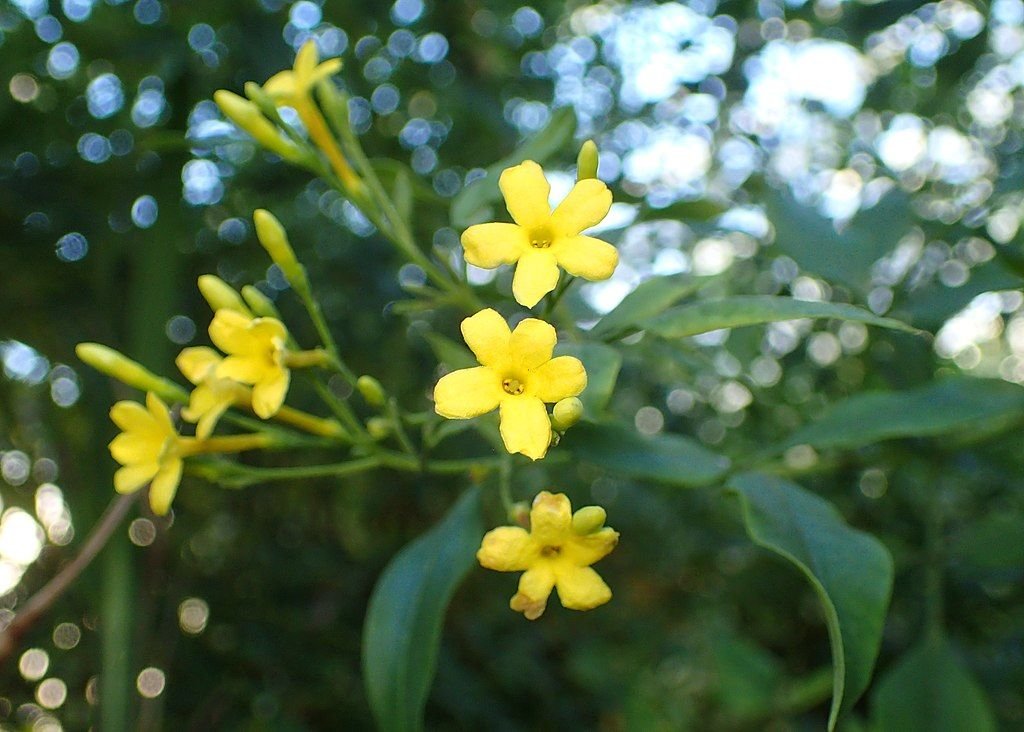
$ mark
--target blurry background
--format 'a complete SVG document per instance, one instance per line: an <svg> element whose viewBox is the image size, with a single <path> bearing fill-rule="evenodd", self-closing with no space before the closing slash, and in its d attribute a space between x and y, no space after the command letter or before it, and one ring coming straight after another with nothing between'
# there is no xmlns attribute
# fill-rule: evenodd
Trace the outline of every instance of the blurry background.
<svg viewBox="0 0 1024 732"><path fill-rule="evenodd" d="M109 405L126 393L76 362L73 346L88 339L120 348L157 371L174 377L173 357L183 345L205 344L210 314L194 283L210 271L237 286L253 282L276 301L302 344L314 338L284 279L255 244L250 213L265 206L285 221L352 367L376 375L412 409L424 409L436 362L423 335L455 335L459 313L400 315L391 305L419 278L341 196L259 151L222 119L210 96L290 66L295 49L312 35L324 56L342 56L353 124L385 175L405 168L415 177L416 233L423 245L457 254L462 222L449 220L448 205L485 168L543 129L566 140L550 160L556 192L569 189L578 142L593 136L602 150L600 175L614 187L617 203L601 235L619 246L623 261L613 280L577 289L572 308L582 322L593 321L651 274L725 275L708 292L777 294L860 303L939 334L933 342L847 324L795 322L702 336L679 344L629 339L613 410L645 433L681 432L736 458L784 437L838 399L865 389L908 389L951 371L1024 382L1021 224L1024 2L908 2L536 2L530 6L499 0L310 1L19 0L0 4L0 624L68 560L112 496ZM120 728L303 730L371 726L358 666L361 623L372 584L392 554L441 516L466 483L379 473L338 481L282 483L231 492L185 478L171 520L136 517L0 669L0 726L46 729ZM475 569L452 601L427 726L439 729L819 729L827 715L829 649L816 598L796 572L748 544L732 505L716 493L641 485L571 465L517 473L517 498L554 486L580 502L602 502L624 541L598 568L616 592L612 604L584 615L556 607L532 625L507 609L515 578ZM879 535L897 559L897 584L875 684L917 638L922 617L939 607L968 679L1006 729L1024 726L1023 502L1018 410L967 435L880 443L837 454L800 444L785 454L787 468L840 506L851 523ZM472 271L486 298L509 293L508 273ZM487 444L469 437L452 449L479 455ZM869 689L858 718L870 717L875 691ZM293 403L315 405L299 387Z"/></svg>

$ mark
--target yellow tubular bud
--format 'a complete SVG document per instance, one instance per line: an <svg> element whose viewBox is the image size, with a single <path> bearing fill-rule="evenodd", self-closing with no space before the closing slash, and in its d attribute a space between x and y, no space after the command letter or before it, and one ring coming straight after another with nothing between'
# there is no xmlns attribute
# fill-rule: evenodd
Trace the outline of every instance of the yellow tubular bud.
<svg viewBox="0 0 1024 732"><path fill-rule="evenodd" d="M257 209L253 216L258 239L270 256L274 263L278 265L289 282L297 291L303 291L308 289L308 282L304 268L300 265L288 240L287 235L283 227L273 214L263 209Z"/></svg>
<svg viewBox="0 0 1024 732"><path fill-rule="evenodd" d="M584 408L580 399L576 397L570 397L561 400L556 403L553 409L552 420L552 426L555 431L560 432L564 432L577 423L583 415Z"/></svg>
<svg viewBox="0 0 1024 732"><path fill-rule="evenodd" d="M175 384L154 374L139 364L113 349L97 343L81 343L76 346L76 353L83 362L100 372L119 380L127 385L145 392L151 391L166 400L184 402L188 399L187 393Z"/></svg>
<svg viewBox="0 0 1024 732"><path fill-rule="evenodd" d="M597 531L603 527L606 519L606 512L601 506L586 506L576 511L572 517L572 529L574 533L581 536L591 534Z"/></svg>
<svg viewBox="0 0 1024 732"><path fill-rule="evenodd" d="M303 153L294 143L282 136L278 129L265 117L256 104L234 93L224 90L220 90L214 93L214 99L224 115L252 137L263 147L289 161L298 163L303 161Z"/></svg>
<svg viewBox="0 0 1024 732"><path fill-rule="evenodd" d="M244 285L241 291L241 294L246 303L254 314L259 317L269 317L281 320L280 314L273 301L257 288L251 285Z"/></svg>
<svg viewBox="0 0 1024 732"><path fill-rule="evenodd" d="M370 406L379 407L383 405L385 400L385 393L383 388L379 381L373 377L368 375L364 375L357 378L356 386L363 398Z"/></svg>
<svg viewBox="0 0 1024 732"><path fill-rule="evenodd" d="M577 180L597 178L597 174L599 163L599 155L597 146L592 140L588 140L583 143L578 156L577 165Z"/></svg>
<svg viewBox="0 0 1024 732"><path fill-rule="evenodd" d="M236 290L215 275L206 274L198 277L198 288L210 307L214 312L224 309L234 311L251 318L253 315Z"/></svg>

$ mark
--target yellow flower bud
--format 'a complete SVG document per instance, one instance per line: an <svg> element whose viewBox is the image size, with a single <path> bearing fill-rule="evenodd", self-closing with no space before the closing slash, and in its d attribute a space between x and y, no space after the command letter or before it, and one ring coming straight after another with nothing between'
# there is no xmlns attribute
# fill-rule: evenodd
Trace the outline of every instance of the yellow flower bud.
<svg viewBox="0 0 1024 732"><path fill-rule="evenodd" d="M607 516L605 509L599 506L587 506L577 510L572 517L572 529L575 534L582 536L594 533L603 527Z"/></svg>
<svg viewBox="0 0 1024 732"><path fill-rule="evenodd" d="M282 320L280 314L272 300L257 288L251 285L244 285L241 291L241 295L253 313L258 317L270 317L278 320Z"/></svg>
<svg viewBox="0 0 1024 732"><path fill-rule="evenodd" d="M214 93L214 100L226 117L251 136L263 147L277 154L284 159L294 163L302 162L303 153L294 143L282 136L278 129L268 120L254 103L240 96L225 90L220 90Z"/></svg>
<svg viewBox="0 0 1024 732"><path fill-rule="evenodd" d="M552 422L553 429L558 432L564 432L577 423L583 415L584 408L580 399L576 397L571 397L560 400L556 403L553 409Z"/></svg>
<svg viewBox="0 0 1024 732"><path fill-rule="evenodd" d="M379 407L383 405L385 400L385 392L379 381L373 377L368 375L362 375L357 379L356 386L363 398L370 406Z"/></svg>
<svg viewBox="0 0 1024 732"><path fill-rule="evenodd" d="M299 263L289 242L285 230L277 219L270 212L263 209L257 209L253 216L258 239L271 258L281 269L285 277L295 290L302 291L308 289L308 282L304 269Z"/></svg>
<svg viewBox="0 0 1024 732"><path fill-rule="evenodd" d="M113 349L97 343L81 343L76 346L76 353L83 362L100 372L117 379L127 385L145 392L153 392L159 396L170 401L187 401L187 393L175 384L154 374L139 364Z"/></svg>
<svg viewBox="0 0 1024 732"><path fill-rule="evenodd" d="M530 526L530 504L524 501L520 501L513 504L509 512L509 519L519 526L528 529Z"/></svg>
<svg viewBox="0 0 1024 732"><path fill-rule="evenodd" d="M237 312L251 318L252 314L236 290L215 275L206 274L198 277L198 287L201 293L213 311L224 310L229 310Z"/></svg>
<svg viewBox="0 0 1024 732"><path fill-rule="evenodd" d="M597 146L592 140L588 140L583 143L578 156L577 165L577 180L581 181L586 179L597 178L597 174L599 163L599 155Z"/></svg>
<svg viewBox="0 0 1024 732"><path fill-rule="evenodd" d="M380 417L372 417L366 423L368 432L373 439L378 440L386 438L391 432L391 424L387 419Z"/></svg>

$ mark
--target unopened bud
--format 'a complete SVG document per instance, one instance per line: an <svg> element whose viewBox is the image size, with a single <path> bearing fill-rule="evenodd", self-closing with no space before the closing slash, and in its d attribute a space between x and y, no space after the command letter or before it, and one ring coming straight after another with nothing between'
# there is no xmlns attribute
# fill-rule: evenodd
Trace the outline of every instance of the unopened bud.
<svg viewBox="0 0 1024 732"><path fill-rule="evenodd" d="M373 439L377 440L381 440L387 437L391 432L391 423L386 419L382 417L371 417L366 423L368 432Z"/></svg>
<svg viewBox="0 0 1024 732"><path fill-rule="evenodd" d="M556 403L553 409L552 418L552 427L557 432L564 432L577 423L582 417L584 410L583 404L579 398L575 397L570 397L561 400Z"/></svg>
<svg viewBox="0 0 1024 732"><path fill-rule="evenodd" d="M509 512L509 518L516 524L524 528L529 528L530 524L530 506L526 501L521 501L513 504Z"/></svg>
<svg viewBox="0 0 1024 732"><path fill-rule="evenodd" d="M213 311L224 309L235 311L252 318L252 313L240 296L237 291L217 276L208 274L198 277L198 287L201 293Z"/></svg>
<svg viewBox="0 0 1024 732"><path fill-rule="evenodd" d="M373 377L368 375L362 375L357 379L356 386L363 398L370 406L379 407L383 405L385 400L385 392L379 381Z"/></svg>
<svg viewBox="0 0 1024 732"><path fill-rule="evenodd" d="M113 349L97 343L79 343L74 350L81 360L98 371L144 392L152 392L169 401L187 401L188 394L175 384L154 374L141 365Z"/></svg>
<svg viewBox="0 0 1024 732"><path fill-rule="evenodd" d="M581 181L586 179L597 178L599 162L599 155L597 146L592 140L588 140L583 143L578 156L577 165L577 180Z"/></svg>
<svg viewBox="0 0 1024 732"><path fill-rule="evenodd" d="M599 506L587 506L581 508L574 513L572 517L572 531L578 535L586 535L594 533L603 527L607 516L605 509Z"/></svg>
<svg viewBox="0 0 1024 732"><path fill-rule="evenodd" d="M220 90L214 93L214 100L226 117L251 136L263 147L291 162L302 162L304 156L301 150L294 143L282 136L278 129L267 119L255 103L226 90Z"/></svg>
<svg viewBox="0 0 1024 732"><path fill-rule="evenodd" d="M257 288L251 285L244 285L241 291L242 296L248 306L257 317L270 317L278 320L282 320L280 314L273 301Z"/></svg>
<svg viewBox="0 0 1024 732"><path fill-rule="evenodd" d="M288 240L287 235L283 227L273 214L263 209L257 209L253 215L257 236L261 244L281 270L288 282L299 292L308 289L308 282L304 268L300 265Z"/></svg>

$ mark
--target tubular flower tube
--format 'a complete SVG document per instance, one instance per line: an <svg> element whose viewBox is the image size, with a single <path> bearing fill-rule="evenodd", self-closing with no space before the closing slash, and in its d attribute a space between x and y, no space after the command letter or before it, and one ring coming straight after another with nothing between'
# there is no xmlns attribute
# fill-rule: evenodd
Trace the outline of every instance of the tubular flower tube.
<svg viewBox="0 0 1024 732"><path fill-rule="evenodd" d="M190 394L188 406L182 409L181 414L186 421L196 424L196 437L205 440L212 432L218 420L228 408L237 403L248 403L250 399L249 390L231 379L218 377L215 370L223 358L212 349L205 347L192 347L182 350L176 360L176 364L184 376L196 387Z"/></svg>
<svg viewBox="0 0 1024 732"><path fill-rule="evenodd" d="M214 367L214 375L219 378L230 379L253 386L252 403L253 410L260 418L267 419L273 416L283 404L290 382L290 373L287 363L289 354L286 344L289 335L281 322L272 318L249 318L233 310L221 309L216 312L209 328L209 335L216 346L228 355Z"/></svg>
<svg viewBox="0 0 1024 732"><path fill-rule="evenodd" d="M544 612L551 590L556 588L562 605L572 610L590 610L607 602L613 596L608 586L590 566L609 554L617 545L619 533L608 527L603 527L603 511L593 506L577 511L586 521L587 534L575 530L570 501L564 494L555 494L545 491L535 497L530 514L530 531L516 526L497 527L485 535L476 556L483 567L500 571L525 571L520 579L517 592L510 601L510 607L532 621ZM592 519L591 514L601 517L600 523Z"/></svg>
<svg viewBox="0 0 1024 732"><path fill-rule="evenodd" d="M435 412L444 417L454 419L469 419L499 408L500 412L500 433L508 453L521 453L535 460L544 458L551 440L551 425L545 404L581 394L587 383L586 371L578 358L567 356L552 358L556 337L555 328L539 319L525 319L511 332L503 317L491 309L485 309L464 320L460 326L465 340L482 366L454 371L441 378L434 389Z"/></svg>
<svg viewBox="0 0 1024 732"><path fill-rule="evenodd" d="M499 182L507 207L515 223L488 223L471 226L461 236L467 263L490 269L505 264L517 264L513 282L513 293L517 302L526 307L533 307L557 285L560 267L570 274L590 280L604 280L611 276L618 262L618 252L611 244L580 233L605 219L612 202L612 194L603 182L594 178L585 178L578 181L564 200L552 212L548 203L550 187L538 163L528 160L502 171Z"/></svg>

